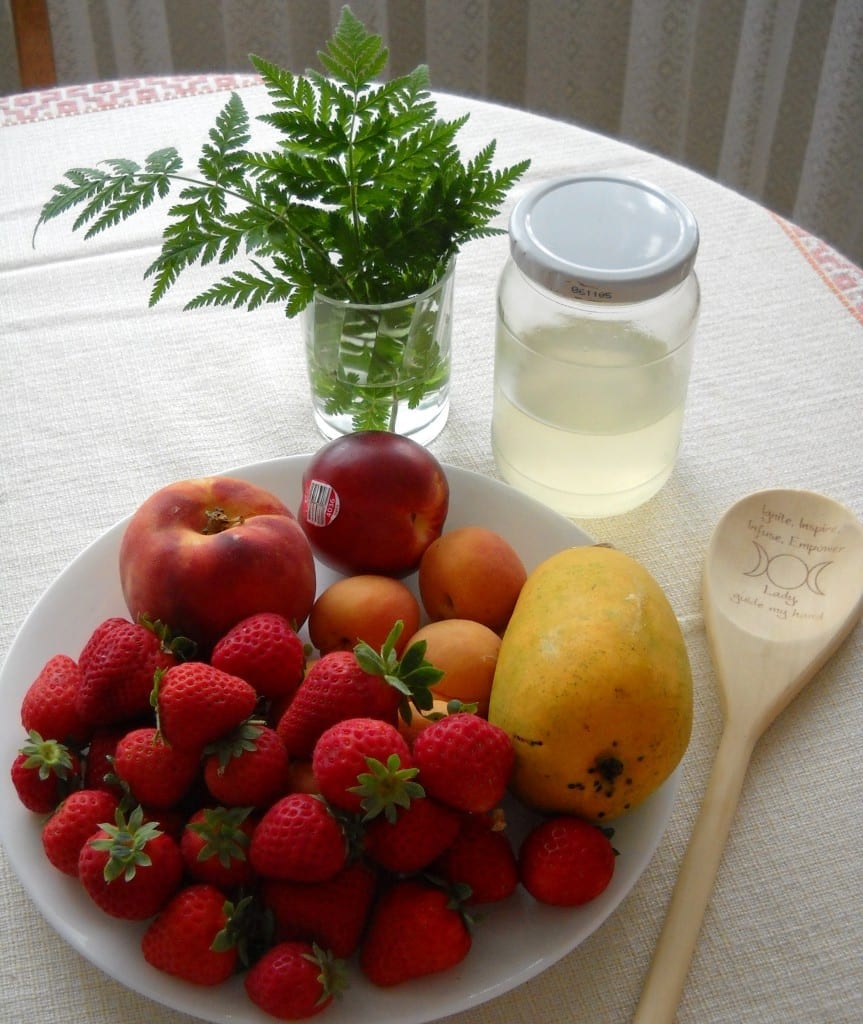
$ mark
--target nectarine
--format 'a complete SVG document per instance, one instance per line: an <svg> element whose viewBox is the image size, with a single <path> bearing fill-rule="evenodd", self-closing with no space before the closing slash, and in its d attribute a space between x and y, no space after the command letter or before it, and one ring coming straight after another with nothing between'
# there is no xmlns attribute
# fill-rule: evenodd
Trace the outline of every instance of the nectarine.
<svg viewBox="0 0 863 1024"><path fill-rule="evenodd" d="M403 577L414 571L428 545L440 535L448 511L449 487L443 468L428 450L408 437L383 431L364 431L339 437L325 445L313 455L303 475L303 493L298 518L319 561L345 575L376 574Z"/></svg>

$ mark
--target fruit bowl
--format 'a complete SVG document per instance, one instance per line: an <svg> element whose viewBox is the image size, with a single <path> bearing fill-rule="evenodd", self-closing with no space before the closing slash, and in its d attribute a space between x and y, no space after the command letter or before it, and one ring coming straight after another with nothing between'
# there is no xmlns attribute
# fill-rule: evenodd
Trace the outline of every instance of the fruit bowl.
<svg viewBox="0 0 863 1024"><path fill-rule="evenodd" d="M612 882L602 895L582 908L568 909L540 905L520 888L513 898L484 910L474 930L474 945L464 963L444 973L387 990L375 989L352 965L348 992L319 1017L333 1024L420 1024L477 1006L517 986L550 967L592 934L616 909L648 865L670 819L678 782L679 770L639 808L614 822L614 844L619 853ZM13 868L35 905L58 933L93 964L129 988L164 1005L213 1024L263 1024L274 1020L250 1003L239 977L214 989L204 989L173 979L146 964L138 946L146 925L111 919L93 904L75 881L52 868L42 852L38 818L20 805L6 769L0 784L0 836ZM0 751L9 766L24 738L17 710L25 691L50 655L62 652L76 658L91 630L107 616L125 615L116 558L125 523L117 523L78 556L49 587L27 617L9 651L0 676L0 692L7 708L17 709L0 720ZM498 481L451 466L444 466L450 485L450 508L445 529L479 523L501 534L515 547L528 570L561 548L592 543L591 539L570 521ZM298 509L307 455L269 461L226 471L270 490L294 510ZM513 801L506 803L507 818L516 843L535 818ZM318 592L338 578L333 571L318 564ZM405 580L416 591L416 577Z"/></svg>

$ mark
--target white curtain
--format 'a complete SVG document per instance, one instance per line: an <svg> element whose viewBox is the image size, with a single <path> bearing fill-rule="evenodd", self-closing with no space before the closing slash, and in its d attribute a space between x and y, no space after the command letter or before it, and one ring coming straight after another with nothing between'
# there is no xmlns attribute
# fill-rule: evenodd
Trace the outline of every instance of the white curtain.
<svg viewBox="0 0 863 1024"><path fill-rule="evenodd" d="M758 200L818 234L858 264L863 264L863 0L352 0L352 9L369 27L383 35L391 51L391 73L401 73L421 62L429 64L433 87L524 107L620 137L689 165ZM171 73L249 70L247 55L252 51L298 72L313 65L340 12L343 0L48 0L60 84ZM7 0L0 1L0 93L18 89Z"/></svg>

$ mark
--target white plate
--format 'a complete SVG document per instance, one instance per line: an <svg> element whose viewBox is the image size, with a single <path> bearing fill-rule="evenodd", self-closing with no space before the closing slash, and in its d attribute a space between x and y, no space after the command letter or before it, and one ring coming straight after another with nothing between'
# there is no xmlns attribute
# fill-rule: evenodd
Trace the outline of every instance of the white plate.
<svg viewBox="0 0 863 1024"><path fill-rule="evenodd" d="M520 890L514 898L484 912L475 929L473 947L463 964L444 973L387 990L375 989L352 967L351 985L344 997L320 1016L331 1024L419 1024L476 1006L513 988L554 964L596 930L618 906L647 866L666 827L677 788L677 772L646 803L615 823L614 845L620 851L612 883L600 897L583 908L565 910L540 905ZM214 1024L272 1024L272 1018L257 1010L246 997L240 977L214 989L204 989L172 979L150 967L140 954L139 941L145 925L114 920L97 909L74 880L53 869L44 857L39 836L39 818L21 807L6 769L0 783L0 819L6 851L16 873L39 910L64 939L99 968L128 987L164 1005ZM3 763L10 765L24 737L17 710L26 688L54 652L77 657L90 631L107 616L125 614L116 561L125 521L115 525L74 560L45 592L22 626L8 654L0 678L0 696L9 712L0 718L0 747ZM529 570L559 549L592 542L575 524L507 486L480 475L446 465L452 495L446 528L480 523L502 534L515 546ZM301 494L301 479L308 455L275 460L228 471L268 489L296 511ZM531 818L518 807L507 808L514 837L523 832ZM328 570L319 566L319 591L336 577Z"/></svg>

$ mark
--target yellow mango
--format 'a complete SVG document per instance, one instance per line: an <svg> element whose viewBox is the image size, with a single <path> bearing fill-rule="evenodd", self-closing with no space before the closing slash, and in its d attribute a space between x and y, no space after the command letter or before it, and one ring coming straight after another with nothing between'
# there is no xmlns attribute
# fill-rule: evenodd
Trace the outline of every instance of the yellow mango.
<svg viewBox="0 0 863 1024"><path fill-rule="evenodd" d="M665 594L647 570L633 558L613 548L599 545L568 548L547 559L529 574L502 640L490 697L488 719L508 732L517 751L511 789L527 805L542 812L576 814L597 822L608 821L636 807L668 778L683 756L690 738L693 708L691 667L680 627Z"/></svg>

